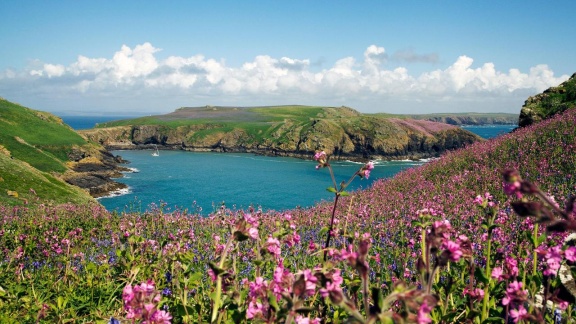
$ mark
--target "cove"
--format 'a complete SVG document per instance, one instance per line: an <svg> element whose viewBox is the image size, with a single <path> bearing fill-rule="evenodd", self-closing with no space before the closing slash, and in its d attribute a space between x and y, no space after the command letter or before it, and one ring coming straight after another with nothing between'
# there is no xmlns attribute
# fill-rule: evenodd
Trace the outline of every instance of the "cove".
<svg viewBox="0 0 576 324"><path fill-rule="evenodd" d="M117 180L129 186L128 190L118 195L98 199L109 211L135 211L140 212L163 205L168 209L178 208L208 214L216 210L224 203L227 208L236 209L246 209L252 206L256 209L280 211L300 207L308 207L323 200L331 200L334 196L325 189L333 185L327 169L315 170L316 162L292 158L259 156L250 154L190 152L180 151L161 151L159 157L152 156L152 151L111 151L115 155L119 155L131 162L127 167L134 169L135 173L126 173L124 177ZM392 177L397 173L411 167L422 165L425 161L377 161L369 179L355 178L349 187L348 191L367 188L377 179ZM361 167L361 163L339 161L332 164L337 182L346 181Z"/></svg>

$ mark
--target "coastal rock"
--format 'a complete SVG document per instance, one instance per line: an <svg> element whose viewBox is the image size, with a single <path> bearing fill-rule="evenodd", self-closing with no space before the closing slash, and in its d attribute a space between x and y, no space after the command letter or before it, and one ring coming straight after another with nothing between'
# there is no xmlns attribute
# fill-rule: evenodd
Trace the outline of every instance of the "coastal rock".
<svg viewBox="0 0 576 324"><path fill-rule="evenodd" d="M521 110L518 122L519 127L525 127L551 117L559 113L576 106L576 73L574 73L568 80L560 84L559 86L546 89L543 93L530 97L526 100Z"/></svg>

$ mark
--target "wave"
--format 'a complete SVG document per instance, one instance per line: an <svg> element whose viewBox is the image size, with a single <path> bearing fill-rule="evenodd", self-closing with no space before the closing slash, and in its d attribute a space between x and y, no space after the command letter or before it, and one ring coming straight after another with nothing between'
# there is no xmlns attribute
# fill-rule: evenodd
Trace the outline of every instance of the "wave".
<svg viewBox="0 0 576 324"><path fill-rule="evenodd" d="M131 188L129 187L125 188L124 188L112 191L108 193L108 195L96 198L98 200L107 198L111 198L121 196L126 195L131 193Z"/></svg>

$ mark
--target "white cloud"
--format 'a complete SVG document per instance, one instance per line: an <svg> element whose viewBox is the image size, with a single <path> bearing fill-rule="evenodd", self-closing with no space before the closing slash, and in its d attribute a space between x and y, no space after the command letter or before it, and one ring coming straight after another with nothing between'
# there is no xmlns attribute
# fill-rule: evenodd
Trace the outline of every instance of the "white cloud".
<svg viewBox="0 0 576 324"><path fill-rule="evenodd" d="M406 68L401 66L389 67L388 56L385 48L374 45L367 47L360 62L352 57L345 57L335 62L332 67L319 70L309 60L284 57L278 59L265 55L260 55L238 67L230 67L222 60L217 60L199 55L188 57L170 56L160 61L156 55L160 50L148 42L131 48L125 45L110 58L90 58L78 55L77 60L67 66L35 61L29 68L20 71L8 70L0 73L0 95L10 98L12 93L22 96L65 99L70 98L68 105L83 105L81 100L92 101L105 97L121 97L137 108L144 102L152 109L171 110L179 106L166 106L168 102L190 105L220 104L211 100L219 100L238 105L291 103L333 105L349 105L364 111L403 111L402 105L410 106L419 105L423 108L437 106L440 112L447 101L458 107L458 103L477 102L479 107L487 100L492 103L491 109L496 111L512 102L520 104L506 109L516 113L528 94L540 92L567 79L567 74L556 77L547 65L536 65L526 72L515 69L500 72L491 61L476 66L473 58L464 55L459 57L449 66L412 76ZM414 60L418 61L437 60L437 56L420 57L408 50L403 55L405 61ZM390 107L385 103L392 103L395 107Z"/></svg>

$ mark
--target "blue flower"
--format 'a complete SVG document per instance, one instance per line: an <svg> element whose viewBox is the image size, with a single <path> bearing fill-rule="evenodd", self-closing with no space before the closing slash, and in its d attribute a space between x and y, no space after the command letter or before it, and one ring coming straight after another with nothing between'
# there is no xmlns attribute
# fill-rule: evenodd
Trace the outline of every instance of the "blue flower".
<svg viewBox="0 0 576 324"><path fill-rule="evenodd" d="M118 320L113 317L112 316L107 324L121 324L119 320Z"/></svg>

